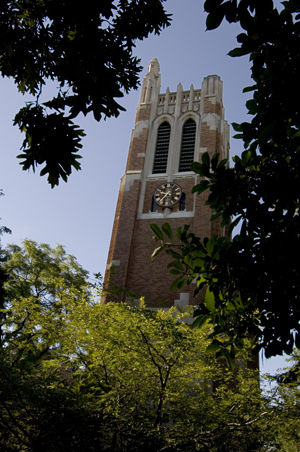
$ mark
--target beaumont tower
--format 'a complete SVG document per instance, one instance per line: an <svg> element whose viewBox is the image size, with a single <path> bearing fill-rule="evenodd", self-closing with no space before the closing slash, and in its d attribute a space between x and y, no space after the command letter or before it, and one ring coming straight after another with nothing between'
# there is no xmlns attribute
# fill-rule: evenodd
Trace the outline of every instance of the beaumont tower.
<svg viewBox="0 0 300 452"><path fill-rule="evenodd" d="M106 270L105 287L113 283L145 297L146 305L150 307L170 307L174 305L185 306L196 303L193 297L194 283L180 291L170 292L170 285L175 277L168 273L167 265L170 259L164 252L151 261L151 254L158 245L153 239L150 223L155 223L160 227L167 221L175 233L177 227L190 224L190 231L202 238L213 234L224 235L219 219L210 223L211 211L205 204L207 197L206 191L200 195L192 194L192 188L200 179L189 168L194 161L201 161L201 155L207 151L211 157L218 151L222 160L229 157L229 126L224 118L224 109L222 99L223 83L218 75L205 76L200 89L195 89L193 85L185 92L180 82L176 92L171 92L168 87L165 93L160 93L161 79L159 62L155 57L151 62L142 83L135 125L132 133L126 169L121 181ZM124 293L118 296L107 295L106 300L126 301Z"/></svg>

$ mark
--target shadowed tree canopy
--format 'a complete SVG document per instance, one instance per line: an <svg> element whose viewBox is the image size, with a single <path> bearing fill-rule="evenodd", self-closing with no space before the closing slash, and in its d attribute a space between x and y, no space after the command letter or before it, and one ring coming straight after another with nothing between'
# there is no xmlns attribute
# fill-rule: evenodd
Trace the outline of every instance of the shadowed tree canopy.
<svg viewBox="0 0 300 452"><path fill-rule="evenodd" d="M203 155L202 163L194 163L192 168L201 178L192 191L199 193L209 190L207 203L214 212L211 221L221 221L222 227L230 224L229 235L237 224L242 227L231 242L222 237L197 238L185 228L177 231L180 254L173 252L172 245L165 243L163 232L171 239L170 230L165 225L162 230L153 229L162 246L155 253L168 247L168 251L175 259L171 266L177 277L171 288L180 288L197 278L198 284L195 294L206 288L205 299L195 314L198 318L194 323L199 325L210 318L215 326L213 334L215 349L219 355L223 353L233 362L236 349L241 347L247 331L259 338L258 348L263 346L267 357L285 352L290 353L295 345L299 348L300 318L300 266L298 262L300 251L300 223L299 219L300 179L300 94L299 86L300 74L300 1L284 1L282 10L278 11L271 0L207 0L204 8L208 12L206 27L210 30L217 28L225 17L228 22L239 22L244 31L237 36L238 47L228 53L233 57L249 55L252 63L251 74L254 84L243 92L253 92L253 97L245 104L252 119L241 124L232 124L238 133L235 137L243 140L245 149L240 157L236 156L232 168L228 168L224 159L220 163L218 154L210 159L207 153ZM228 340L222 342L216 335L226 333Z"/></svg>
<svg viewBox="0 0 300 452"><path fill-rule="evenodd" d="M162 28L169 25L169 18L163 7L164 0L121 0L117 2L112 0L88 1L83 5L70 0L22 0L2 2L0 14L0 69L2 77L10 77L14 79L18 89L22 94L29 93L35 97L35 101L29 103L16 114L14 122L25 135L22 148L24 152L19 156L23 170L43 165L40 175L48 175L48 180L52 187L58 184L61 177L65 182L73 169L80 170L78 150L82 147L80 141L84 133L72 120L80 113L87 114L91 111L98 122L102 117L118 116L123 107L114 100L121 97L131 89L138 87L138 76L141 69L140 60L132 55L136 39L144 39L152 32L159 34ZM52 99L41 104L39 100L43 87L49 79L57 83L57 95Z"/></svg>

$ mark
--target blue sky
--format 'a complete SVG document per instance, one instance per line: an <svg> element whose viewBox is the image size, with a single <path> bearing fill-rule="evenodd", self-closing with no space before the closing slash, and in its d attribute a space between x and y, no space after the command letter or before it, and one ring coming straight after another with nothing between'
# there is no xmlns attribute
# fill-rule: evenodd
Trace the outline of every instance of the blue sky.
<svg viewBox="0 0 300 452"><path fill-rule="evenodd" d="M124 172L126 163L131 133L134 124L139 95L139 91L133 91L119 102L127 109L116 119L109 119L97 123L92 116L86 118L80 117L76 118L76 123L86 130L87 136L83 139L82 160L82 171L72 173L67 184L62 181L58 187L51 189L45 177L39 177L39 167L35 174L22 171L16 157L19 153L23 138L17 127L12 126L13 117L29 98L18 93L12 80L0 79L1 164L0 173L0 186L6 195L0 199L0 211L1 223L12 229L13 235L3 237L2 244L14 242L20 244L22 239L27 238L54 246L58 243L65 245L67 252L76 256L80 264L92 273L99 272L104 273L119 187L120 179ZM180 81L186 91L192 83L196 89L200 88L203 77L212 74L219 74L223 81L225 116L229 123L247 120L245 103L251 94L242 94L242 88L251 84L248 57L234 59L226 55L236 45L235 36L241 32L238 25L224 23L218 30L205 32L206 15L203 10L203 1L195 0L167 0L166 10L173 15L172 26L162 31L161 36L152 36L136 45L135 55L140 58L144 69L141 75L142 79L152 58L157 57L160 63L162 82L161 92L165 92L167 87L174 92ZM240 154L243 150L242 141L231 139L231 155Z"/></svg>

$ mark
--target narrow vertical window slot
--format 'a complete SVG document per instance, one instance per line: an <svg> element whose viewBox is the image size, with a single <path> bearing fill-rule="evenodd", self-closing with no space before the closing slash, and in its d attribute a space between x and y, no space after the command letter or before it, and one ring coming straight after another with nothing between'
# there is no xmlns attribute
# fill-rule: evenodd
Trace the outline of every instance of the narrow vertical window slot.
<svg viewBox="0 0 300 452"><path fill-rule="evenodd" d="M153 174L162 173L166 173L167 169L168 154L170 137L171 127L169 123L165 121L159 126L157 136L156 147L154 161L153 170Z"/></svg>
<svg viewBox="0 0 300 452"><path fill-rule="evenodd" d="M182 131L181 150L180 155L179 172L190 171L191 166L194 161L195 142L196 130L196 124L194 120L189 119L184 123Z"/></svg>

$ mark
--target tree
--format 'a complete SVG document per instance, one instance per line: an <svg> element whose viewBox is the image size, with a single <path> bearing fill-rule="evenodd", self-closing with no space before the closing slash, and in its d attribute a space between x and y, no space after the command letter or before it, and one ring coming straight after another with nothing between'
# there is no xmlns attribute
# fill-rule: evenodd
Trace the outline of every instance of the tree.
<svg viewBox="0 0 300 452"><path fill-rule="evenodd" d="M299 416L300 392L299 380L300 372L300 355L299 350L294 350L292 357L287 360L292 366L282 370L274 376L266 376L267 380L276 384L269 392L270 403L274 409L274 413L276 418L276 422L270 426L269 434L266 443L266 450L271 450L285 452L296 452L299 450L300 436L300 420Z"/></svg>
<svg viewBox="0 0 300 452"><path fill-rule="evenodd" d="M2 249L1 244L1 237L3 233L6 233L11 234L11 230L5 226L0 226L0 309L4 307L4 293L3 286L5 281L7 280L8 276L4 270L3 271L2 265L4 258ZM0 189L0 197L4 195L3 191L4 190Z"/></svg>
<svg viewBox="0 0 300 452"><path fill-rule="evenodd" d="M60 335L65 331L63 319L66 314L67 305L63 306L61 302L62 293L72 298L74 305L82 296L89 296L91 290L87 284L87 272L81 268L74 257L67 255L61 245L52 250L48 244L37 245L34 241L25 240L22 248L11 244L3 252L3 270L6 276L4 284L4 300L0 312L0 340L1 358L0 370L1 378L0 396L1 412L0 419L1 429L0 444L6 451L29 450L30 438L37 448L32 450L40 450L38 444L42 440L38 435L39 426L49 427L49 433L64 428L58 424L70 409L67 397L63 397L62 391L55 387L54 382L59 386L59 378L62 378L63 370L54 379L51 372L44 372L42 366L59 348ZM61 409L61 415L56 417L58 405ZM66 415L66 428L71 419ZM48 417L47 423L44 416Z"/></svg>
<svg viewBox="0 0 300 452"><path fill-rule="evenodd" d="M11 234L11 230L5 226L0 226L0 236L4 233L6 233ZM0 191L0 196L4 196L3 190L1 188Z"/></svg>
<svg viewBox="0 0 300 452"><path fill-rule="evenodd" d="M4 269L9 276L8 281L5 286L6 298L9 300L18 299L22 297L28 298L32 297L41 305L46 307L52 305L56 300L59 295L61 281L63 281L64 288L69 288L76 289L80 293L85 290L87 284L88 272L79 265L75 257L71 255L67 255L62 245L58 245L53 249L47 244L38 244L31 240L27 239L23 241L23 247L12 244L7 246L4 252L5 258Z"/></svg>
<svg viewBox="0 0 300 452"><path fill-rule="evenodd" d="M161 250L166 248L174 260L170 267L177 272L177 279L172 286L181 288L197 278L198 282L195 295L206 289L206 295L195 314L197 318L195 324L200 324L210 317L215 327L212 335L218 355L223 353L232 360L238 347L242 347L247 332L257 337L259 342L256 351L263 346L267 357L285 352L290 354L296 344L299 348L300 316L299 294L300 290L300 268L296 260L300 250L299 192L300 182L300 114L299 110L300 90L296 88L290 94L288 86L297 87L300 75L298 63L300 44L300 13L299 1L283 1L283 8L280 13L270 0L262 1L256 0L207 0L204 7L207 12L207 29L218 28L224 17L229 22L239 22L244 31L236 37L240 46L228 53L233 57L250 55L253 86L245 88L244 92L253 91L253 98L247 101L246 106L249 114L253 117L251 121L232 125L238 133L235 137L243 140L245 149L240 157L235 156L233 168L227 168L225 160L220 161L217 154L211 160L207 154L203 154L202 163L196 161L191 168L200 176L199 183L192 189L199 194L209 190L207 203L214 212L210 221L221 221L222 226L229 226L229 236L236 225L242 226L231 242L225 237L197 238L185 228L176 232L179 246L176 253L172 247L176 244L165 225L166 242L162 232L153 227L156 236L161 242ZM224 342L217 338L220 333L226 333Z"/></svg>
<svg viewBox="0 0 300 452"><path fill-rule="evenodd" d="M216 361L213 353L206 351L208 343L207 332L209 326L193 331L184 320L188 314L177 310L152 312L142 304L140 309L124 303L101 304L93 296L89 285L84 284L86 274L72 257L66 255L60 247L54 250L46 245L38 245L33 242L25 242L24 249L11 246L7 252L6 266L11 277L6 284L6 300L1 319L0 366L0 448L7 451L110 451L120 452L155 451L219 451L244 449L252 452L259 449L272 418L270 409L264 405L259 388L257 371L246 370L239 365L233 373L224 363ZM241 364L249 358L245 349L238 358Z"/></svg>
<svg viewBox="0 0 300 452"><path fill-rule="evenodd" d="M22 0L18 1L12 0L4 3L1 8L0 17L0 68L2 77L12 77L21 93L29 93L35 97L35 101L29 103L16 114L14 122L26 136L23 142L23 153L19 155L24 170L42 165L41 175L48 174L48 181L52 187L58 184L61 177L65 182L73 169L80 170L78 150L82 147L80 141L84 133L72 121L80 113L87 115L91 111L98 122L103 117L117 116L124 108L116 102L115 98L120 98L132 88L136 89L138 85L138 74L142 69L137 58L132 55L136 39L144 39L152 32L159 34L162 29L170 24L170 16L166 14L163 5L164 0L120 0L117 4L114 0L91 1L84 5L67 0ZM39 102L43 87L50 80L57 84L57 94L53 99L43 103Z"/></svg>

